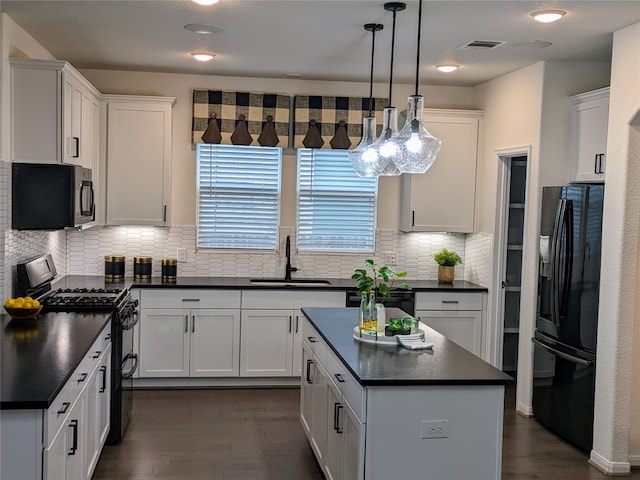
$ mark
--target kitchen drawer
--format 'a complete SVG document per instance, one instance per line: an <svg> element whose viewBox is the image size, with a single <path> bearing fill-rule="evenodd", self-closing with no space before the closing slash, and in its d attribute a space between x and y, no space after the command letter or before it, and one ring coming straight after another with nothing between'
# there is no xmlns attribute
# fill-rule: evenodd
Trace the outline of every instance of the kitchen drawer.
<svg viewBox="0 0 640 480"><path fill-rule="evenodd" d="M87 353L70 377L45 413L46 421L44 436L44 444L49 445L64 422L83 389L87 385L92 374L98 366L101 358L111 340L111 326L110 321L89 349Z"/></svg>
<svg viewBox="0 0 640 480"><path fill-rule="evenodd" d="M415 299L415 310L483 310L483 293L477 292L417 292Z"/></svg>
<svg viewBox="0 0 640 480"><path fill-rule="evenodd" d="M210 289L142 289L141 294L141 308L214 308L218 309L231 308L235 309L240 308L241 300L241 290Z"/></svg>
<svg viewBox="0 0 640 480"><path fill-rule="evenodd" d="M345 303L345 295L344 291L338 291L298 290L294 291L288 290L244 290L242 294L242 309L299 309L303 307L343 307Z"/></svg>
<svg viewBox="0 0 640 480"><path fill-rule="evenodd" d="M352 374L348 370L344 364L340 361L332 350L327 349L327 369L328 375L340 391L346 401L351 407L354 412L361 422L365 424L366 414L366 400L365 389L360 385Z"/></svg>
<svg viewBox="0 0 640 480"><path fill-rule="evenodd" d="M327 347L323 339L311 324L308 319L304 318L303 323L303 340L308 346L321 364L326 368L327 360Z"/></svg>

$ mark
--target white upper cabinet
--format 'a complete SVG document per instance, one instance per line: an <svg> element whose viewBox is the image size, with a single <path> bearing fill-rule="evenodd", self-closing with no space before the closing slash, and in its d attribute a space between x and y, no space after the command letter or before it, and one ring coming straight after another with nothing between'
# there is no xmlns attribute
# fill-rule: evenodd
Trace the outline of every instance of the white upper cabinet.
<svg viewBox="0 0 640 480"><path fill-rule="evenodd" d="M573 168L571 179L577 182L603 182L605 169L609 106L609 86L600 89L573 96L569 98L572 110L571 164Z"/></svg>
<svg viewBox="0 0 640 480"><path fill-rule="evenodd" d="M479 135L483 115L482 111L457 110L425 109L423 115L426 126L430 133L442 140L442 148L434 163L425 174L402 174L401 179L401 210L400 229L405 232L420 231L452 232L469 233L474 231L476 187L476 175Z"/></svg>
<svg viewBox="0 0 640 480"><path fill-rule="evenodd" d="M106 193L106 225L136 225L169 226L171 184L172 108L175 103L175 97L153 97L110 95L104 95L107 112Z"/></svg>
<svg viewBox="0 0 640 480"><path fill-rule="evenodd" d="M40 163L64 163L78 165L88 168L97 169L97 162L93 165L92 152L98 152L92 147L99 139L99 126L94 121L92 110L93 106L97 105L100 94L88 81L67 62L24 59L11 59L11 160L15 162Z"/></svg>

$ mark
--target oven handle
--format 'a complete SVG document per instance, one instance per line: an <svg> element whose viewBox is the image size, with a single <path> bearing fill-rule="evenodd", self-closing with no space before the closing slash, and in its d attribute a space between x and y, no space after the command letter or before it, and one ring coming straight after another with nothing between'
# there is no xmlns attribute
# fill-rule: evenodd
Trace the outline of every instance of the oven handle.
<svg viewBox="0 0 640 480"><path fill-rule="evenodd" d="M139 321L139 314L138 310L134 310L129 317L131 320L128 322L122 325L122 329L125 330L131 330Z"/></svg>
<svg viewBox="0 0 640 480"><path fill-rule="evenodd" d="M127 360L131 358L134 359L134 364L130 371L125 373L123 372L121 376L123 380L124 379L130 379L137 370L138 368L138 355L136 354L128 354L124 357L122 364L123 368L127 361Z"/></svg>

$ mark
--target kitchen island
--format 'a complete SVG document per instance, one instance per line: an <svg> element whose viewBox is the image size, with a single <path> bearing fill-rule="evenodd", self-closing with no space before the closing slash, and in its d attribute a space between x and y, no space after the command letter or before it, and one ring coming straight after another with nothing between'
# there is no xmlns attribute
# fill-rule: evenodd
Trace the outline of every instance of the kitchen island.
<svg viewBox="0 0 640 480"><path fill-rule="evenodd" d="M434 344L433 349L414 351L395 345L378 345L359 342L353 336L358 320L358 308L303 308L303 362L304 374L301 391L301 421L317 460L327 478L350 480L388 480L394 478L412 478L446 480L498 480L501 475L502 430L504 387L513 381L510 377L421 323L427 341ZM401 310L387 309L388 317L407 316Z"/></svg>

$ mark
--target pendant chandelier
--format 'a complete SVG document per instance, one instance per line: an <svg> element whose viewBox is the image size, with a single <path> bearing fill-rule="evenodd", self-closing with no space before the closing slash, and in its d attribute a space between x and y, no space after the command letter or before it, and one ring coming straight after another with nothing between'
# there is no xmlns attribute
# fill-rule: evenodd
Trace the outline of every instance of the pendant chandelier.
<svg viewBox="0 0 640 480"><path fill-rule="evenodd" d="M393 142L395 147L394 162L401 173L425 173L434 162L442 146L442 141L427 131L422 119L422 113L424 105L424 98L418 94L419 80L420 50L422 10L422 0L419 3L417 46L415 86L415 94L409 96L406 123L400 132L394 137Z"/></svg>
<svg viewBox="0 0 640 480"><path fill-rule="evenodd" d="M372 33L371 63L370 76L369 103L369 107L368 116L363 118L362 133L362 141L349 153L351 162L354 170L357 175L363 177L377 177L380 173L377 165L378 155L376 151L371 147L376 139L376 119L372 112L373 94L373 81L374 63L375 41L375 33L383 29L383 24L369 23L364 25L364 29Z"/></svg>
<svg viewBox="0 0 640 480"><path fill-rule="evenodd" d="M398 113L396 107L392 106L392 89L394 57L395 43L396 17L397 12L405 10L407 4L400 2L389 2L384 4L385 10L393 12L392 36L390 70L389 85L389 105L383 109L383 127L380 138L377 139L371 147L377 157L375 167L379 175L384 176L395 176L400 175L401 171L396 166L395 159L397 148L396 144L394 140L398 133L397 124Z"/></svg>

